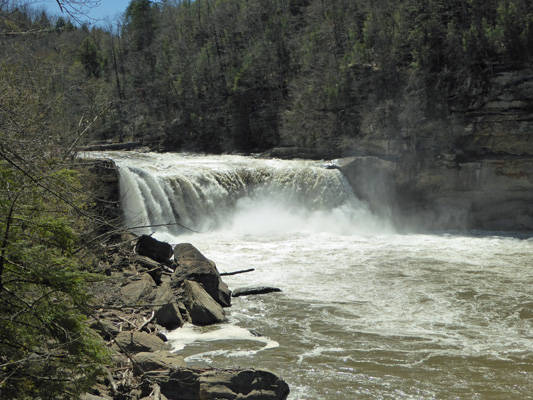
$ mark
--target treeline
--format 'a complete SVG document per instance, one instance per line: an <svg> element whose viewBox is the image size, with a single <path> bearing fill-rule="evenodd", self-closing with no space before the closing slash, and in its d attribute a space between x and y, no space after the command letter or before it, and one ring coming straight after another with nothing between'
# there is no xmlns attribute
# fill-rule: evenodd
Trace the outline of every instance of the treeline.
<svg viewBox="0 0 533 400"><path fill-rule="evenodd" d="M471 95L482 87L494 64L529 62L533 54L533 3L527 0L328 0L165 0L157 3L146 0L132 0L122 19L103 27L89 29L45 14L31 15L27 10L3 11L15 25L42 31L29 39L5 34L3 41L26 43L25 51L41 59L28 74L39 74L43 64L52 69L47 94L65 93L61 103L67 115L56 123L59 131L81 115L89 121L102 114L85 141L140 141L167 151L180 149L216 152L261 150L280 145L332 148L340 152L353 150L354 138L420 135L445 123L452 102L454 107L466 105ZM11 69L18 60L10 59L7 63ZM1 29L9 30L9 23Z"/></svg>

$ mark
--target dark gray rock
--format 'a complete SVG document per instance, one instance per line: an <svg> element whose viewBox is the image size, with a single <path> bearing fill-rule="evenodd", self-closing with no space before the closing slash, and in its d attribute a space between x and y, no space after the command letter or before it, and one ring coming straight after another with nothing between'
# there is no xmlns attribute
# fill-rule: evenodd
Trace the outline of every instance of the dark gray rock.
<svg viewBox="0 0 533 400"><path fill-rule="evenodd" d="M233 291L232 294L233 297L237 297L250 295L254 295L265 294L275 292L281 292L282 290L278 288L274 287L262 286L258 286L260 287L248 287L238 288Z"/></svg>
<svg viewBox="0 0 533 400"><path fill-rule="evenodd" d="M179 368L185 368L186 366L183 356L163 350L159 350L154 352L141 352L134 355L133 358L137 364L134 367L134 373L138 375L145 372L157 370L171 370Z"/></svg>
<svg viewBox="0 0 533 400"><path fill-rule="evenodd" d="M175 329L183 326L185 322L181 314L178 304L175 301L159 307L155 312L156 323L168 329Z"/></svg>
<svg viewBox="0 0 533 400"><path fill-rule="evenodd" d="M125 331L118 334L115 339L116 343L114 346L121 350L123 349L130 352L153 352L159 350L170 350L170 345L166 343L157 336L144 332Z"/></svg>
<svg viewBox="0 0 533 400"><path fill-rule="evenodd" d="M147 235L142 235L138 240L135 248L138 255L145 256L162 263L165 263L169 261L173 254L173 250L171 245L165 242L162 242Z"/></svg>
<svg viewBox="0 0 533 400"><path fill-rule="evenodd" d="M200 375L200 391L201 395L209 396L214 399L222 398L229 399L258 400L281 399L286 399L289 393L289 388L287 384L277 376L267 371L261 370L243 370L239 371L225 370L210 370Z"/></svg>
<svg viewBox="0 0 533 400"><path fill-rule="evenodd" d="M153 259L149 257L138 254L136 254L133 259L133 260L143 268L150 269L160 268L161 264Z"/></svg>
<svg viewBox="0 0 533 400"><path fill-rule="evenodd" d="M222 322L225 320L225 313L222 307L196 282L186 280L183 286L184 302L189 314L192 323L196 325L207 325Z"/></svg>
<svg viewBox="0 0 533 400"><path fill-rule="evenodd" d="M164 282L155 290L155 297L153 303L153 309L155 312L155 319L158 324L168 329L175 329L182 326L185 322L180 309L178 300L177 299L173 292L169 282Z"/></svg>
<svg viewBox="0 0 533 400"><path fill-rule="evenodd" d="M240 400L285 400L290 391L286 382L273 373L262 370L229 370L190 368L183 368L175 371L151 371L146 374L149 379L159 385L162 393L170 399L174 398L182 400L196 400L200 399L213 400L217 399Z"/></svg>
<svg viewBox="0 0 533 400"><path fill-rule="evenodd" d="M169 282L163 282L155 291L155 295L154 299L153 304L157 306L161 306L176 300L176 298L174 294L171 286Z"/></svg>
<svg viewBox="0 0 533 400"><path fill-rule="evenodd" d="M175 245L174 251L174 258L178 265L172 278L173 286L180 286L186 280L194 281L201 284L207 293L218 303L225 308L231 305L231 292L222 280L214 262L209 260L197 249L189 243Z"/></svg>
<svg viewBox="0 0 533 400"><path fill-rule="evenodd" d="M120 289L122 297L126 304L135 304L140 302L147 303L151 302L154 296L154 291L156 287L155 282L149 274L145 273L139 279L128 284L124 286Z"/></svg>
<svg viewBox="0 0 533 400"><path fill-rule="evenodd" d="M341 170L359 198L365 200L376 214L384 215L398 227L406 230L415 229L474 229L497 230L531 230L533 226L533 158L503 157L457 162L451 166L437 163L422 170L407 166L398 161L383 160L376 157L355 157L341 161Z"/></svg>

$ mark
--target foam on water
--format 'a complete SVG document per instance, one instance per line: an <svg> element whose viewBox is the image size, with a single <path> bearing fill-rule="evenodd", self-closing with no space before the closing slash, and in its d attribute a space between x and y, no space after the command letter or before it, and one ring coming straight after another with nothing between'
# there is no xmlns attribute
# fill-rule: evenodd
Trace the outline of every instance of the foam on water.
<svg viewBox="0 0 533 400"><path fill-rule="evenodd" d="M249 330L230 323L224 323L212 326L205 327L197 326L187 323L182 327L167 334L167 339L172 346L174 351L179 351L184 349L185 347L194 343L224 341L247 341L262 344L262 347L254 350L244 350L246 351L233 350L213 351L200 355L222 355L238 357L246 356L250 356L260 351L278 347L279 343L267 337L262 336ZM189 357L192 361L197 355Z"/></svg>

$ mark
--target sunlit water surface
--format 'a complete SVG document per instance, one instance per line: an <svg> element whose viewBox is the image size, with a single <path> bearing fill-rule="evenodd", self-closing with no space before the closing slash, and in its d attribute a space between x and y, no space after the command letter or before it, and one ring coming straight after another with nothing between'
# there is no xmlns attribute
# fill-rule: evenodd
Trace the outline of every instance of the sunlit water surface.
<svg viewBox="0 0 533 400"><path fill-rule="evenodd" d="M207 327L186 326L168 334L173 347L192 365L212 365L218 367L250 367L270 370L281 375L290 385L292 399L533 399L533 269L533 240L525 236L480 232L469 234L395 234L387 224L369 216L364 204L342 201L333 208L311 207L305 212L290 205L282 206L264 193L260 196L245 196L213 227L200 234L156 229L155 237L174 243L190 242L209 258L215 261L220 273L253 268L253 272L222 278L233 289L245 286L267 285L282 288L281 293L234 298L226 323ZM206 166L206 160L191 162Z"/></svg>
<svg viewBox="0 0 533 400"><path fill-rule="evenodd" d="M177 330L171 337L175 344L190 362L204 362L223 367L245 367L266 368L281 374L290 385L292 399L523 399L533 397L533 334L531 323L533 319L532 274L533 244L531 240L493 236L479 237L455 235L343 235L327 233L296 233L263 237L253 236L234 236L227 232L215 232L207 235L180 237L180 241L190 241L215 262L221 272L255 267L252 273L225 277L224 281L232 288L257 285L269 285L281 288L284 292L251 297L234 298L227 324L206 328L186 327L183 335ZM247 329L262 334L257 339Z"/></svg>

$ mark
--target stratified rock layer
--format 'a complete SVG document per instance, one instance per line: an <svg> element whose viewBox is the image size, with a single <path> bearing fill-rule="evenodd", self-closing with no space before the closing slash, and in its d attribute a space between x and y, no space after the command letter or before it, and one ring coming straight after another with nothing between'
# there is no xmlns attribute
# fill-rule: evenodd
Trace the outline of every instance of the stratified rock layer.
<svg viewBox="0 0 533 400"><path fill-rule="evenodd" d="M531 69L515 69L511 66L500 65L496 68L483 87L472 91L469 98L451 108L448 120L435 125L435 129L364 137L355 140L354 147L357 156L339 161L340 168L359 197L367 201L376 213L393 220L398 227L434 229L532 230L533 225L533 73Z"/></svg>

